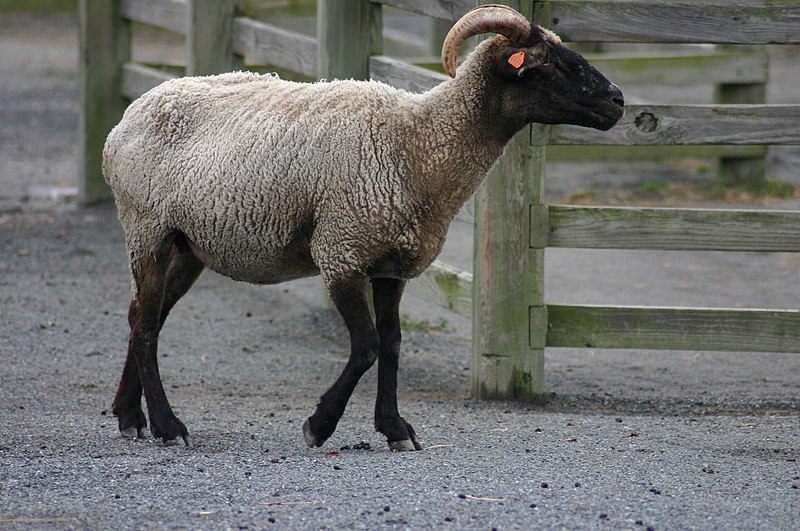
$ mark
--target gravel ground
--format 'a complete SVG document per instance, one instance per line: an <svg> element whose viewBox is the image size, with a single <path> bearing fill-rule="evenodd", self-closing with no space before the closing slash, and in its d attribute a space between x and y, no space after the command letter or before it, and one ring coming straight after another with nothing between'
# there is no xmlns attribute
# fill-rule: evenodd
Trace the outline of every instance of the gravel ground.
<svg viewBox="0 0 800 531"><path fill-rule="evenodd" d="M77 31L75 18L3 15L0 24L0 354L0 529L348 528L796 529L800 496L800 362L795 354L663 352L551 349L547 353L548 406L476 402L469 398L470 322L409 297L402 308L407 320L400 377L401 409L420 435L425 451L392 455L371 424L375 374L364 377L335 435L320 449L306 449L300 427L347 357L346 333L337 315L316 305L312 280L265 288L239 284L207 272L174 311L162 335L161 369L172 404L191 432L194 446L166 448L150 440L121 440L109 409L124 358L128 280L125 249L112 205L81 209L63 198L77 183ZM547 252L549 302L795 308L800 297L800 256L782 254L569 251ZM456 226L445 251L450 262L464 265L471 251L468 231ZM782 172L797 158L789 151ZM774 208L798 208L797 203L783 202Z"/></svg>

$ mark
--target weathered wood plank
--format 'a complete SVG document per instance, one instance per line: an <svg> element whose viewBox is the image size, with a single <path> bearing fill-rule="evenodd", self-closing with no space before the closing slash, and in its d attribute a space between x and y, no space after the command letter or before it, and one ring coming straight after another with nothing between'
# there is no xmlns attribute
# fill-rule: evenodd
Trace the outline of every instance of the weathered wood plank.
<svg viewBox="0 0 800 531"><path fill-rule="evenodd" d="M128 99L133 100L137 98L149 90L166 81L175 77L168 73L136 63L124 63L122 70L122 74L121 95Z"/></svg>
<svg viewBox="0 0 800 531"><path fill-rule="evenodd" d="M549 233L548 246L554 247L620 249L718 250L723 251L783 252L800 252L800 211L776 210L734 210L601 207L549 206Z"/></svg>
<svg viewBox="0 0 800 531"><path fill-rule="evenodd" d="M408 11L440 19L454 21L458 19L475 6L475 0L371 0L375 3L387 5Z"/></svg>
<svg viewBox="0 0 800 531"><path fill-rule="evenodd" d="M186 35L188 27L188 0L121 0L121 13L123 17L133 21L153 26Z"/></svg>
<svg viewBox="0 0 800 531"><path fill-rule="evenodd" d="M120 94L122 72L120 65L130 57L130 30L128 22L121 15L118 2L110 2L106 0L82 0L79 5L80 29L80 88L79 143L80 149L79 172L79 201L84 205L94 203L110 197L110 191L103 179L101 165L103 147L108 134L121 117L126 104Z"/></svg>
<svg viewBox="0 0 800 531"><path fill-rule="evenodd" d="M188 18L189 18L186 42L187 60L187 75L208 75L243 69L242 57L233 53L232 46L232 33L234 17L241 13L244 7L244 0L189 0Z"/></svg>
<svg viewBox="0 0 800 531"><path fill-rule="evenodd" d="M575 126L563 125L551 127L550 142L556 144L649 145L714 144L759 144L794 145L800 144L800 105L627 105L624 118L613 128L605 132Z"/></svg>
<svg viewBox="0 0 800 531"><path fill-rule="evenodd" d="M800 44L800 4L794 1L734 0L730 1L712 0L701 2L654 2L650 0L624 1L591 1L554 0L542 3L551 5L551 16L542 24L557 32L565 41L582 42L634 42L679 43L776 44Z"/></svg>
<svg viewBox="0 0 800 531"><path fill-rule="evenodd" d="M250 63L270 65L296 72L312 78L317 76L317 57L318 51L316 39L248 18L238 17L234 19L233 42L232 48L234 52L245 57Z"/></svg>
<svg viewBox="0 0 800 531"><path fill-rule="evenodd" d="M544 351L531 336L545 336L545 330L530 330L531 306L543 308L544 249L527 249L529 239L528 212L531 205L541 205L544 197L545 146L531 147L530 127L513 139L475 195L475 224L473 262L473 394L482 399L512 399L541 400L544 392ZM546 126L537 127L537 139L548 137Z"/></svg>
<svg viewBox="0 0 800 531"><path fill-rule="evenodd" d="M408 63L384 56L371 56L370 61L370 77L375 80L380 81L410 92L424 92L447 80L448 76L415 66Z"/></svg>
<svg viewBox="0 0 800 531"><path fill-rule="evenodd" d="M768 58L766 53L724 52L714 52L710 53L698 51L694 54L664 55L642 54L584 54L587 60L611 80L624 89L626 85L652 85L669 86L706 85L726 83L765 83L768 77ZM719 101L719 103L734 103L734 101ZM738 103L751 103L740 100Z"/></svg>
<svg viewBox="0 0 800 531"><path fill-rule="evenodd" d="M472 301L473 275L436 260L421 276L409 282L406 289L406 293L419 297L438 306L467 317L472 317Z"/></svg>
<svg viewBox="0 0 800 531"><path fill-rule="evenodd" d="M730 351L750 352L781 352L800 353L800 310L745 310L633 307L613 307L548 305L549 327L547 337L547 347L627 348L638 349Z"/></svg>

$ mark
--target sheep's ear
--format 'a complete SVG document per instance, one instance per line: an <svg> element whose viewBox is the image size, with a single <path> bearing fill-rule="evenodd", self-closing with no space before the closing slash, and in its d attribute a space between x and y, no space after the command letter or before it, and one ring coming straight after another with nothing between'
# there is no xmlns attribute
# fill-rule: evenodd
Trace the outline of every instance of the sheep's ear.
<svg viewBox="0 0 800 531"><path fill-rule="evenodd" d="M536 48L527 48L525 49L510 50L503 55L502 68L510 75L521 77L529 70L541 65L545 60L547 51Z"/></svg>

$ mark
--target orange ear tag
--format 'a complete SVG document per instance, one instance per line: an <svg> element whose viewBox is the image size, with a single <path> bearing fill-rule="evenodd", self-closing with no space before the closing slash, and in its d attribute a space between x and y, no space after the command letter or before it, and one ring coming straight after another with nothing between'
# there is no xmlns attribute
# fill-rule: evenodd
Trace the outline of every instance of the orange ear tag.
<svg viewBox="0 0 800 531"><path fill-rule="evenodd" d="M522 51L512 54L507 60L509 64L515 68L519 68L523 65L525 58L525 53Z"/></svg>

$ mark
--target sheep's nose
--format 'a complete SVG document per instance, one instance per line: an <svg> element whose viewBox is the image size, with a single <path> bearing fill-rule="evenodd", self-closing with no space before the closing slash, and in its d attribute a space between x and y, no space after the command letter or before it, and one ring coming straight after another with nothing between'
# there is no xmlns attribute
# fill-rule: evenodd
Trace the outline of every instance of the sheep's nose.
<svg viewBox="0 0 800 531"><path fill-rule="evenodd" d="M624 97L620 88L616 84L611 83L609 87L609 91L612 101L619 106L624 107Z"/></svg>

